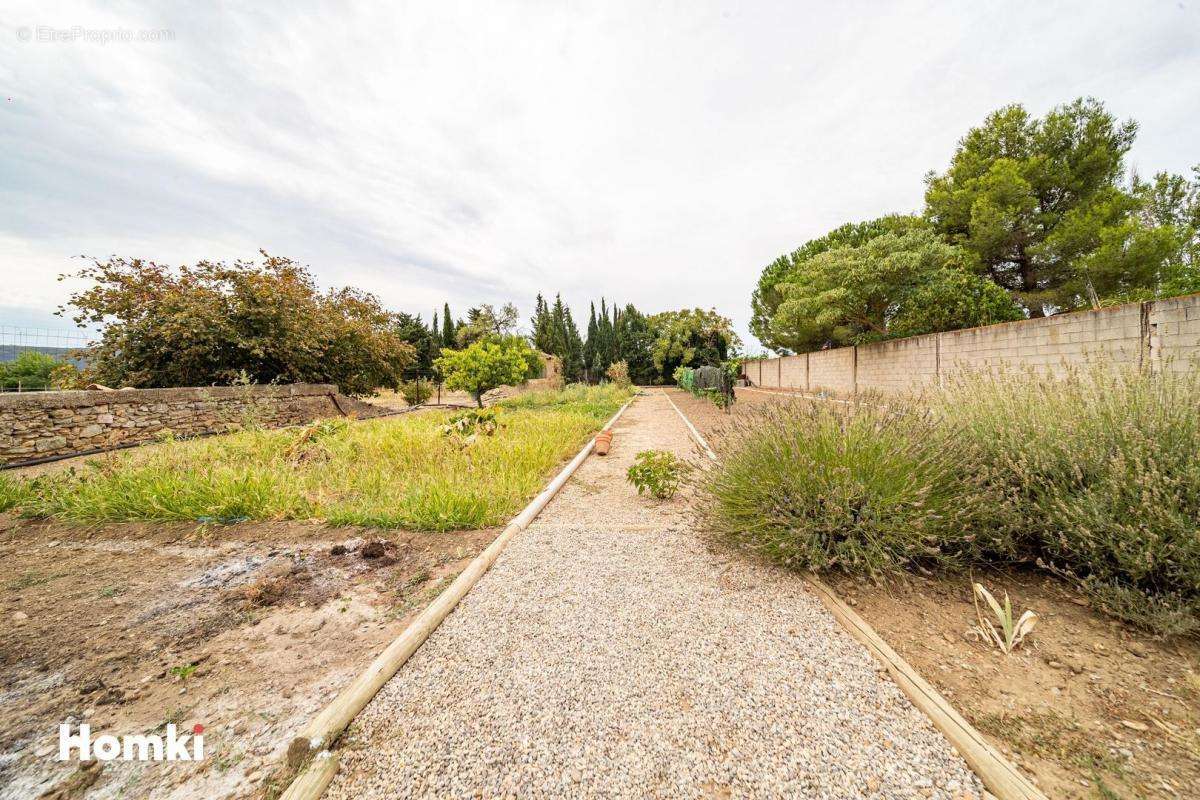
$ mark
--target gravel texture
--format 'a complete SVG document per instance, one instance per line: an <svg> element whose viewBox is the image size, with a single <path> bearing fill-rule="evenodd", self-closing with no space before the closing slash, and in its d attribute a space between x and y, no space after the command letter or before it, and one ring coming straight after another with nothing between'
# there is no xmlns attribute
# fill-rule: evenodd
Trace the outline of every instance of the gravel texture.
<svg viewBox="0 0 1200 800"><path fill-rule="evenodd" d="M493 568L357 719L340 746L341 766L326 798L491 797L640 797L979 798L979 782L930 723L879 670L871 656L835 623L799 577L707 546L689 526L685 494L665 503L639 496L624 480L624 471L640 449L665 449L694 458L694 444L662 391L638 398L618 423L610 456L589 458L530 528L513 540Z"/></svg>

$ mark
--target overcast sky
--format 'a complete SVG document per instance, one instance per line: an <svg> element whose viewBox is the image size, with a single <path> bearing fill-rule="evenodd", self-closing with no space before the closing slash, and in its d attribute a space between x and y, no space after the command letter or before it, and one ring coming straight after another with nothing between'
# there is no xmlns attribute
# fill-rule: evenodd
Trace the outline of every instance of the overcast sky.
<svg viewBox="0 0 1200 800"><path fill-rule="evenodd" d="M562 293L583 325L589 300L602 294L650 312L687 306L717 307L747 335L750 291L764 263L838 224L921 207L925 171L945 168L958 138L999 105L1020 101L1036 114L1081 95L1099 96L1115 114L1142 123L1130 163L1142 172L1185 171L1200 160L1200 6L1197 2L965 3L442 2L357 4L285 3L218 10L201 3L9 2L0 11L0 324L70 327L50 314L69 291L55 276L79 266L70 256L120 254L173 263L252 256L260 248L308 263L324 286L354 285L377 293L390 308L428 315L446 299L460 316L471 303L515 301L527 319L536 293ZM98 30L122 29L131 41L94 41Z"/></svg>

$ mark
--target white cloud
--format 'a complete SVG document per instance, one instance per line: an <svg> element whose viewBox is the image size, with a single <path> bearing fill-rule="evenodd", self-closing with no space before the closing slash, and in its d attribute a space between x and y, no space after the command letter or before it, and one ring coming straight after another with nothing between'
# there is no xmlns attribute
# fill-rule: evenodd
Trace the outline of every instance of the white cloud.
<svg viewBox="0 0 1200 800"><path fill-rule="evenodd" d="M1038 113L1081 94L1093 94L1144 125L1132 159L1143 171L1184 170L1200 158L1187 134L1200 120L1200 24L1195 6L1156 2L1132 14L1125 4L935 6L913 2L879 10L877 4L628 4L559 5L513 3L265 7L231 11L132 4L18 5L0 19L0 89L5 94L0 137L0 283L0 305L49 307L64 299L54 275L71 267L64 254L120 252L168 261L246 257L260 247L308 262L326 285L349 283L377 292L392 306L424 314L447 298L460 313L469 304L514 299L527 311L534 293L561 291L583 317L587 301L602 294L652 310L689 305L716 306L746 330L751 289L764 262L841 222L920 208L924 172L944 167L958 138L992 108L1021 101ZM21 43L17 28L38 26L172 30L173 42Z"/></svg>

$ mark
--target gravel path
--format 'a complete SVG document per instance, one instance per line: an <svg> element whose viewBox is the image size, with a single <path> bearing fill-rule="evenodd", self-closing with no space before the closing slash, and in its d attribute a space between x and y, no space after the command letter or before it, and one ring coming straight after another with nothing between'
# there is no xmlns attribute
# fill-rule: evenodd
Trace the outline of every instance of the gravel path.
<svg viewBox="0 0 1200 800"><path fill-rule="evenodd" d="M618 423L610 456L589 458L530 528L513 540L490 572L356 720L340 748L341 768L325 797L335 799L433 797L640 797L976 798L979 783L936 730L877 669L871 657L835 623L799 577L708 548L688 525L686 496L664 503L637 496L623 476L636 451L654 448L694 455L685 427L660 390L636 400Z"/></svg>

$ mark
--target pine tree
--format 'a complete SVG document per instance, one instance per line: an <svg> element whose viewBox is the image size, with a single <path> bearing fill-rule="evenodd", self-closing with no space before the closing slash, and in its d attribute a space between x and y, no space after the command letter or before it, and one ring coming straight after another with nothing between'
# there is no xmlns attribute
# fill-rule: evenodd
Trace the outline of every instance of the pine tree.
<svg viewBox="0 0 1200 800"><path fill-rule="evenodd" d="M441 336L439 330L439 317L436 308L432 315L432 321L431 330L433 339L440 345L442 342Z"/></svg>

